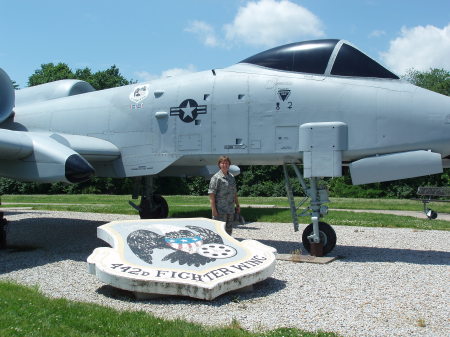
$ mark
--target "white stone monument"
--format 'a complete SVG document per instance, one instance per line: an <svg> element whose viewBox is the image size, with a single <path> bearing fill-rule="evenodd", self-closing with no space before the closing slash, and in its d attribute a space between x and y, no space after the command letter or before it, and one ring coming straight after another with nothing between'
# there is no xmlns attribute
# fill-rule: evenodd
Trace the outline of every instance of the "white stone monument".
<svg viewBox="0 0 450 337"><path fill-rule="evenodd" d="M246 287L270 277L275 267L275 249L253 240L238 241L226 234L223 222L202 218L183 218L175 219L113 221L98 228L98 237L107 242L112 248L106 247L96 248L88 258L89 272L98 277L101 281L117 288L131 291L139 295L146 294L177 295L209 300L228 292Z"/></svg>

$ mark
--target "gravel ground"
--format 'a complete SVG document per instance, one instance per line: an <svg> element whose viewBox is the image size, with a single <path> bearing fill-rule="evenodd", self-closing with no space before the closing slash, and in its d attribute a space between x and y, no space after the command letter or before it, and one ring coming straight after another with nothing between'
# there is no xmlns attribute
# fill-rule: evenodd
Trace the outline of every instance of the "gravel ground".
<svg viewBox="0 0 450 337"><path fill-rule="evenodd" d="M36 211L24 209L5 209L6 216L10 222L9 235L10 245L38 247L34 250L17 252L10 250L0 251L0 279L13 280L26 285L37 285L45 295L79 301L91 302L124 310L142 310L164 318L180 318L204 324L225 325L236 319L242 327L257 331L279 327L295 327L310 331L323 330L336 332L346 336L450 336L450 231L424 231L408 229L368 228L335 226L339 243L331 255L341 257L335 261L325 265L278 261L272 277L254 286L253 292L226 294L210 302L173 297L139 301L102 283L88 273L86 260L95 248L107 245L96 237L96 227L110 221L121 219L136 219L136 216L68 212ZM274 247L282 254L289 254L296 249L301 249L301 231L295 233L291 224L277 223L249 223L234 230L233 236L239 240L250 238Z"/></svg>

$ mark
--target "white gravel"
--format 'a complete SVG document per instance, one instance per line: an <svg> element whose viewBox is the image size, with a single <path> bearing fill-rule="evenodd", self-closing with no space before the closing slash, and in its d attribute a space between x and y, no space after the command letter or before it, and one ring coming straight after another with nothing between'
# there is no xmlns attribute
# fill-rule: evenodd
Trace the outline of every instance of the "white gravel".
<svg viewBox="0 0 450 337"><path fill-rule="evenodd" d="M295 327L310 331L322 330L336 332L345 336L450 336L450 231L423 231L408 229L370 228L335 226L339 243L331 255L340 256L338 260L325 265L277 261L276 269L272 277L254 286L253 292L226 294L210 302L183 298L171 297L142 301L137 300L102 283L88 273L86 259L96 247L107 245L96 237L96 227L110 221L120 219L136 219L136 216L67 212L56 212L6 209L6 216L10 223L9 238L11 245L39 247L30 251L14 252L10 250L0 251L0 279L13 280L26 285L38 285L40 290L48 296L101 304L123 310L142 310L164 318L182 318L203 324L224 325L235 319L245 328L257 331L279 327ZM301 249L301 232L294 232L291 224L277 223L250 223L234 231L233 236L239 240L247 238L255 239L274 247L281 253L289 254L296 249Z"/></svg>

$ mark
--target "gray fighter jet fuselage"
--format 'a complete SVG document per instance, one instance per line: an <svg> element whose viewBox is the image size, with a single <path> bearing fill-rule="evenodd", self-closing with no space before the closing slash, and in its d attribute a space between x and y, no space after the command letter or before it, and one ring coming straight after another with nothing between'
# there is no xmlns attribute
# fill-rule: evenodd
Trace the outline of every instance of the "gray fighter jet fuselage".
<svg viewBox="0 0 450 337"><path fill-rule="evenodd" d="M308 178L333 177L342 175L342 165L349 165L354 184L360 184L441 173L450 155L450 98L422 89L404 81L343 40L317 40L283 46L258 54L230 67L157 80L95 92L85 81L65 80L16 91L15 109L0 111L0 176L43 182L62 181L75 182L85 180L93 174L110 177L133 177L163 175L209 175L208 165L214 165L219 155L227 154L238 165L280 165L288 163L303 163L303 175ZM322 215L318 208L314 212L318 218ZM327 200L318 198L319 207Z"/></svg>

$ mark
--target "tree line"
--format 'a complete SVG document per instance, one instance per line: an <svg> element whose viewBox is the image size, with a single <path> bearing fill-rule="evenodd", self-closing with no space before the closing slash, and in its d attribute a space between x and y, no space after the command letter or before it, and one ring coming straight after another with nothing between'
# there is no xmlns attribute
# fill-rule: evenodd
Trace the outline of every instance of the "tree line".
<svg viewBox="0 0 450 337"><path fill-rule="evenodd" d="M351 179L347 168L344 168L343 177L323 179L333 197L378 198L414 198L419 186L450 186L450 169L445 169L443 174L407 179L396 181L355 186L351 184ZM119 179L94 177L90 181L78 184L54 183L50 184L27 183L5 178L0 178L0 194L78 194L82 193L103 194L131 194L133 187L133 178L123 178ZM63 79L78 79L86 81L98 90L126 85L136 82L124 78L120 73L119 69L114 65L105 70L93 73L89 68L72 70L66 63L55 64L44 64L29 77L28 86L33 86ZM286 196L283 170L281 166L242 166L240 175L236 177L240 196ZM157 192L164 195L207 195L208 181L201 177L180 178L174 177L161 177L154 179ZM416 85L445 95L450 96L450 71L442 69L431 69L427 71L410 70L402 78ZM296 179L291 180L295 194L299 195L303 194L301 187Z"/></svg>

